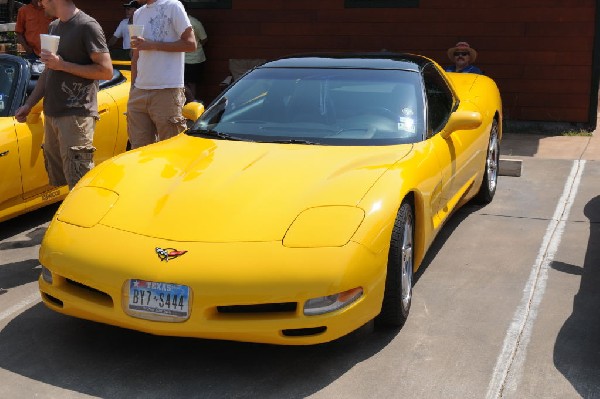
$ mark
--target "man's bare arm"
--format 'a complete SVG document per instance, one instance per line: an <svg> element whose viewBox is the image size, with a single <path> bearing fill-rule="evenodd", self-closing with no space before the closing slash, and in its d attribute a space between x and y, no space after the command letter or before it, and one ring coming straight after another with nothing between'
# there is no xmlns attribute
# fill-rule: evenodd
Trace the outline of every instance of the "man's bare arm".
<svg viewBox="0 0 600 399"><path fill-rule="evenodd" d="M18 108L15 114L15 117L17 121L22 123L26 121L27 116L30 112L33 107L44 97L45 92L46 78L47 73L45 69L38 79L38 80L34 89L25 102L22 106Z"/></svg>
<svg viewBox="0 0 600 399"><path fill-rule="evenodd" d="M107 44L109 48L114 46L117 42L119 38L113 35L109 40Z"/></svg>
<svg viewBox="0 0 600 399"><path fill-rule="evenodd" d="M137 65L139 56L139 52L137 49L133 49L132 53L131 68L131 88L133 88L137 77Z"/></svg>
<svg viewBox="0 0 600 399"><path fill-rule="evenodd" d="M132 48L136 48L138 51L143 50L157 51L174 52L191 52L196 50L197 45L192 27L190 25L182 34L179 40L172 42L159 42L146 40L142 37L134 37L131 42Z"/></svg>
<svg viewBox="0 0 600 399"><path fill-rule="evenodd" d="M42 49L41 60L45 63L47 68L63 71L83 78L95 80L108 80L112 78L113 70L111 59L109 53L99 52L91 53L90 57L92 61L92 64L84 65L77 64L65 61L59 56Z"/></svg>
<svg viewBox="0 0 600 399"><path fill-rule="evenodd" d="M27 42L25 38L23 33L16 32L18 33L16 33L17 42L22 45L26 53L33 53L33 49Z"/></svg>

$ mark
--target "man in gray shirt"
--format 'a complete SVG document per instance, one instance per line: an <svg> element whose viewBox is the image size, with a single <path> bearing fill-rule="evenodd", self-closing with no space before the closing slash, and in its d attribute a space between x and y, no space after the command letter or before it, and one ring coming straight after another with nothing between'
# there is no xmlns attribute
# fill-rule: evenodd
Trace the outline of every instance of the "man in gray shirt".
<svg viewBox="0 0 600 399"><path fill-rule="evenodd" d="M58 18L49 25L49 34L60 36L59 46L56 54L42 48L41 59L46 66L38 81L35 88L24 104L16 112L16 120L24 123L32 107L44 96L45 129L44 148L45 163L51 185L60 186L68 184L71 189L82 176L94 166L93 159L93 135L96 121L99 117L97 107L98 80L109 80L112 76L112 65L104 34L98 22L77 8L72 0L41 0L47 14Z"/></svg>

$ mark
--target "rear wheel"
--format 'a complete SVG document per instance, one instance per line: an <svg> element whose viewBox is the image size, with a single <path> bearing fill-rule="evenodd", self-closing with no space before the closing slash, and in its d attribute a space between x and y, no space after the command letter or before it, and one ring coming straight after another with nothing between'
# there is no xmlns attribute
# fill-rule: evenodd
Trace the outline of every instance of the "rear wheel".
<svg viewBox="0 0 600 399"><path fill-rule="evenodd" d="M490 133L490 137L487 152L484 174L483 180L479 191L474 198L474 201L478 203L485 204L490 203L495 195L497 184L497 180L499 168L499 155L500 151L499 147L498 126L498 122L494 119Z"/></svg>
<svg viewBox="0 0 600 399"><path fill-rule="evenodd" d="M413 271L414 263L413 257L414 231L414 212L410 203L405 200L400 207L393 229L389 252L384 297L380 314L375 319L377 326L400 327L405 323L410 310L412 298Z"/></svg>

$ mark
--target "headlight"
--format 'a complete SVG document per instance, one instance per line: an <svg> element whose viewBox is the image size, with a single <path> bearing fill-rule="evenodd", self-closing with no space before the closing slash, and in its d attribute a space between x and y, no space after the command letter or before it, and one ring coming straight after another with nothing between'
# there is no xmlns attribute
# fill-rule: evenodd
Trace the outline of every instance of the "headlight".
<svg viewBox="0 0 600 399"><path fill-rule="evenodd" d="M283 240L283 245L287 247L298 248L331 247L338 247L347 244L354 234L364 219L364 211L360 208L349 206L323 206L304 210L294 221L288 230Z"/></svg>
<svg viewBox="0 0 600 399"><path fill-rule="evenodd" d="M52 272L48 269L46 267L42 266L42 269L41 274L42 278L46 283L51 284L53 283L53 279Z"/></svg>
<svg viewBox="0 0 600 399"><path fill-rule="evenodd" d="M363 293L362 287L358 287L341 293L307 300L304 306L304 315L318 315L332 312L347 306L361 297Z"/></svg>
<svg viewBox="0 0 600 399"><path fill-rule="evenodd" d="M58 220L67 223L87 228L92 227L98 223L107 214L118 199L118 194L112 191L103 188L95 187L83 187L72 190L64 201L57 213Z"/></svg>

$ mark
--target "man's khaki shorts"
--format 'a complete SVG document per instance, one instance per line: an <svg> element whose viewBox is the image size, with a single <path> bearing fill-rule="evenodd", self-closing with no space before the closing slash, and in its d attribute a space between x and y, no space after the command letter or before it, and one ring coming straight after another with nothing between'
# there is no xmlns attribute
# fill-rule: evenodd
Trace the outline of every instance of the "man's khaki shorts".
<svg viewBox="0 0 600 399"><path fill-rule="evenodd" d="M43 147L46 168L51 186L61 186L66 184L72 189L82 176L94 167L93 155L95 151L93 144L93 138L96 121L95 117L73 116L54 117L45 116L45 135Z"/></svg>
<svg viewBox="0 0 600 399"><path fill-rule="evenodd" d="M135 87L131 89L128 103L127 118L129 140L133 149L170 138L182 132L186 129L186 124L185 119L182 115L182 109L185 101L184 88L178 88L158 89L152 90L140 89Z"/></svg>

